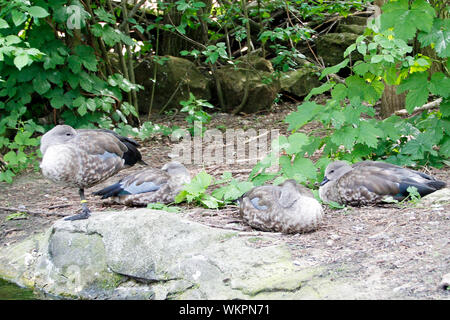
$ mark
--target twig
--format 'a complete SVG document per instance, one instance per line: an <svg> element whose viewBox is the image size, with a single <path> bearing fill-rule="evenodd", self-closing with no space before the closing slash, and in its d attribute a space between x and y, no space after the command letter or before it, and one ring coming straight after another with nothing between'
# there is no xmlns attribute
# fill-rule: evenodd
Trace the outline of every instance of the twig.
<svg viewBox="0 0 450 320"><path fill-rule="evenodd" d="M442 98L439 98L435 100L420 107L414 109L412 113L410 115L406 109L403 109L395 111L395 115L404 116L408 116L406 115L412 116L417 113L422 111L427 110L433 109L439 107L441 102L442 102Z"/></svg>
<svg viewBox="0 0 450 320"><path fill-rule="evenodd" d="M42 211L37 211L25 209L18 208L12 207L4 207L0 206L0 210L12 212L22 212L27 213L32 215L36 215L55 216L61 216L59 217L66 216L67 215L56 213L54 213Z"/></svg>

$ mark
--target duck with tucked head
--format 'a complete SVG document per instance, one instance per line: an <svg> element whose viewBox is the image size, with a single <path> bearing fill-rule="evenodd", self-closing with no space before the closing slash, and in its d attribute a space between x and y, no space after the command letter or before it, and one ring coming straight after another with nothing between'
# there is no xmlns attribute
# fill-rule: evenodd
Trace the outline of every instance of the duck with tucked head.
<svg viewBox="0 0 450 320"><path fill-rule="evenodd" d="M297 183L294 179L290 179L277 186L270 185L258 186L246 193L238 200L240 209L240 216L245 222L256 229L286 233L302 233L311 231L317 229L323 217L323 210L320 204L314 197L310 190Z"/></svg>
<svg viewBox="0 0 450 320"><path fill-rule="evenodd" d="M145 164L142 160L142 156L138 150L139 144L132 139L121 136L112 131L103 129L81 129L77 130L67 125L58 125L42 136L40 149L43 157L40 167L44 176L54 182L65 186L78 188L82 206L82 213L64 219L73 220L85 219L90 216L90 211L87 206L84 189L91 187L105 180L125 168L132 166L138 162Z"/></svg>
<svg viewBox="0 0 450 320"><path fill-rule="evenodd" d="M375 205L382 202L390 197L396 200L402 200L409 195L408 187L416 187L420 196L424 196L444 187L446 183L424 173L387 163L374 161L363 161L350 165L344 161L334 161L328 165L325 171L325 176L319 188L319 195L324 203L335 202L344 205L358 206Z"/></svg>
<svg viewBox="0 0 450 320"><path fill-rule="evenodd" d="M124 178L114 184L107 187L94 193L94 195L102 196L102 199L110 198L108 203L118 203L130 206L145 206L150 203L155 203L157 202L167 204L173 202L175 197L182 189L185 184L190 182L190 175L187 169L179 162L173 161L164 165L161 169L155 168L149 168L139 171Z"/></svg>

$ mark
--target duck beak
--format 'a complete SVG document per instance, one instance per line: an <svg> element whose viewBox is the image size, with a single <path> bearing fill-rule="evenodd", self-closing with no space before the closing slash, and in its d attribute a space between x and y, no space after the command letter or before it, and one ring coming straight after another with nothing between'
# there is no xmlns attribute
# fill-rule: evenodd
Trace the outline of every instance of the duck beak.
<svg viewBox="0 0 450 320"><path fill-rule="evenodd" d="M320 186L322 186L326 184L328 181L329 183L329 179L325 176L321 183L320 182Z"/></svg>

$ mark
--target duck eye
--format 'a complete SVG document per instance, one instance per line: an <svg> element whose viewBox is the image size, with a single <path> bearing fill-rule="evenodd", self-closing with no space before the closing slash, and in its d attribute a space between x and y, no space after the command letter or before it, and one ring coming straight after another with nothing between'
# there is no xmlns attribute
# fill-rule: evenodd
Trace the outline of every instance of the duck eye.
<svg viewBox="0 0 450 320"><path fill-rule="evenodd" d="M71 136L71 133L66 133L66 136Z"/></svg>

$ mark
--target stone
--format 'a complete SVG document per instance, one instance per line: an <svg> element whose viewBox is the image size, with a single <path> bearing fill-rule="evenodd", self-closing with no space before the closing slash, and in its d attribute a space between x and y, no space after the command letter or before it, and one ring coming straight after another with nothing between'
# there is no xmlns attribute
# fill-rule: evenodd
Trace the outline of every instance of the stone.
<svg viewBox="0 0 450 320"><path fill-rule="evenodd" d="M317 50L317 54L323 59L326 66L332 66L337 64L343 61L344 57L343 55L345 51L350 45L354 43L359 35L353 33L345 32L340 33L330 33L323 35L317 39L316 46ZM351 54L351 58L353 62L357 61L362 59L362 55L356 51Z"/></svg>
<svg viewBox="0 0 450 320"><path fill-rule="evenodd" d="M233 231L209 227L182 218L179 214L147 209L138 209L130 211L93 213L89 219L72 222L59 220L45 233L33 237L19 244L0 249L0 276L21 285L37 288L56 296L80 299L245 299L266 297L287 299L298 296L303 284L320 272L319 268L303 269L292 262L290 252L286 244L272 243L272 238L260 236L262 240L267 241L265 246L259 248L251 245L246 238Z"/></svg>
<svg viewBox="0 0 450 320"><path fill-rule="evenodd" d="M309 94L312 89L321 85L317 71L312 67L305 66L295 70L283 73L280 80L281 90L301 98Z"/></svg>
<svg viewBox="0 0 450 320"><path fill-rule="evenodd" d="M164 65L156 64L156 80L152 112L159 111L165 107L165 111L173 108L180 109L180 101L184 101L189 99L189 93L193 93L197 99L211 100L211 78L200 72L194 63L184 58L169 56L160 57ZM145 89L137 91L139 111L142 113L148 113L150 105L153 86L154 67L155 63L148 59L144 59L135 69L135 75L136 83L142 85Z"/></svg>
<svg viewBox="0 0 450 320"><path fill-rule="evenodd" d="M251 57L249 65L243 58L236 66L232 65L221 66L216 73L220 83L224 99L225 108L225 112L233 111L236 107L240 105L244 97L246 85L248 87L248 95L247 102L240 111L246 113L253 113L261 110L265 110L270 108L280 89L279 81L272 76L273 68L269 61L260 57Z"/></svg>
<svg viewBox="0 0 450 320"><path fill-rule="evenodd" d="M421 199L419 205L422 206L428 207L434 204L446 204L450 203L450 188L448 187L435 191L435 192L425 196Z"/></svg>
<svg viewBox="0 0 450 320"><path fill-rule="evenodd" d="M345 33L345 32L354 34L361 35L363 34L366 28L366 26L365 25L349 24L351 25L344 24L340 24L337 29L336 32Z"/></svg>

